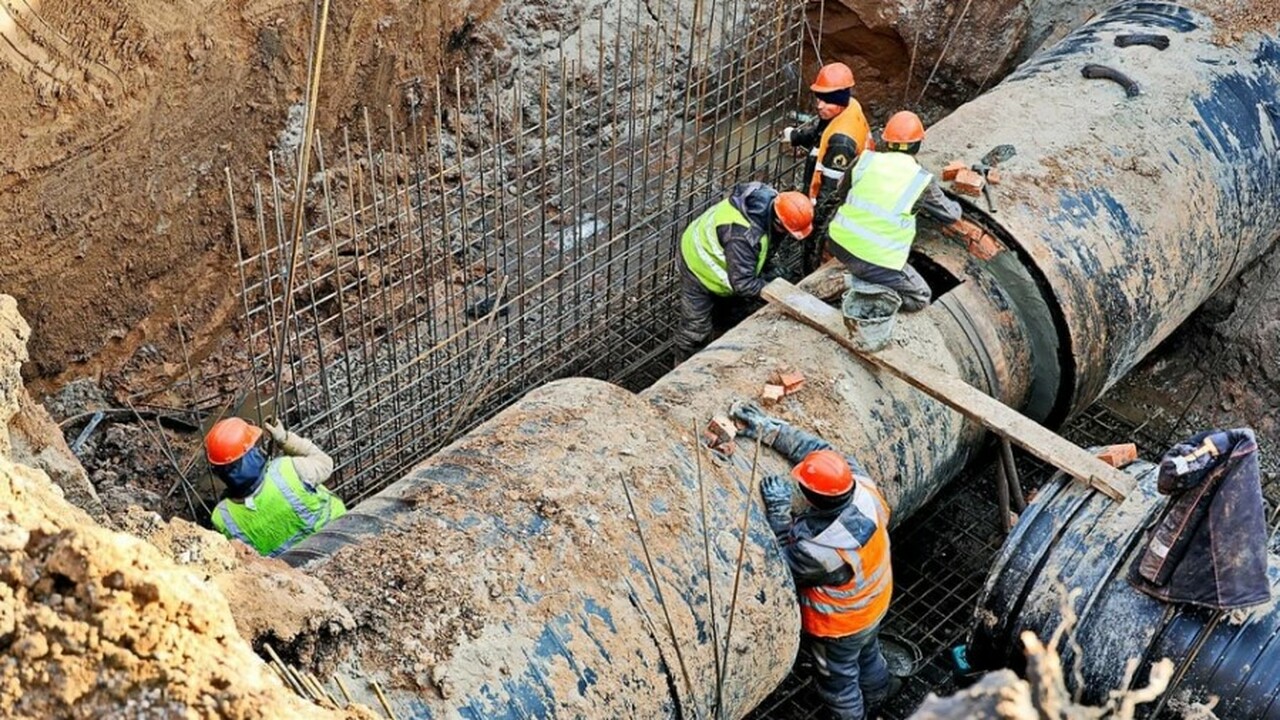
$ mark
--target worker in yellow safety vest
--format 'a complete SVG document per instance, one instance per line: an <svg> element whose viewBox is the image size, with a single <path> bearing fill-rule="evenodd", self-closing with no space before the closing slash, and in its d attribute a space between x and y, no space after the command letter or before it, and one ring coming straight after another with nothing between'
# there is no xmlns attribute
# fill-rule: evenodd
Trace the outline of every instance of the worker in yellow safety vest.
<svg viewBox="0 0 1280 720"><path fill-rule="evenodd" d="M861 106L853 96L855 81L852 71L846 64L837 62L822 66L810 88L814 95L817 117L817 123L796 128L790 127L783 129L783 138L796 149L809 149L809 159L806 165L807 191L815 206L815 227L821 232L840 201L839 186L845 175L864 151L874 146L869 126ZM811 270L822 250L816 245L805 270Z"/></svg>
<svg viewBox="0 0 1280 720"><path fill-rule="evenodd" d="M273 557L288 550L346 512L343 502L322 485L333 472L333 460L312 442L284 429L281 423L270 419L262 423L285 455L269 461L257 444L263 430L239 418L227 418L215 424L205 437L206 452L213 474L225 484L224 495L212 512L212 524L224 535L254 548L259 554Z"/></svg>
<svg viewBox="0 0 1280 720"><path fill-rule="evenodd" d="M915 157L925 136L924 125L914 113L901 111L891 117L883 132L883 151L869 151L860 156L845 182L847 193L826 230L832 254L842 261L851 274L863 281L891 288L902 297L902 311L911 312L923 309L931 300L931 290L923 278L907 261L916 235L916 216L920 211L946 225L958 224L962 214L960 206L944 194L936 178L917 163Z"/></svg>
<svg viewBox="0 0 1280 720"><path fill-rule="evenodd" d="M758 298L763 287L780 274L772 267L771 260L783 238L805 239L812 231L812 205L803 194L796 192L779 193L769 185L753 182L733 186L726 198L705 211L689 224L682 235L679 258L681 281L680 323L675 340L678 360L682 360L705 345L713 334L717 310L727 318L744 313L750 299Z"/></svg>
<svg viewBox="0 0 1280 720"><path fill-rule="evenodd" d="M734 403L730 411L744 435L774 449L794 465L790 479L781 474L764 478L761 487L767 519L778 539L798 590L803 646L813 655L816 691L837 720L864 720L869 710L900 690L901 681L889 675L878 637L880 623L889 608L893 585L888 528L890 510L883 496L858 460L835 451L827 441L766 413L755 403ZM792 517L793 480L811 509Z"/></svg>

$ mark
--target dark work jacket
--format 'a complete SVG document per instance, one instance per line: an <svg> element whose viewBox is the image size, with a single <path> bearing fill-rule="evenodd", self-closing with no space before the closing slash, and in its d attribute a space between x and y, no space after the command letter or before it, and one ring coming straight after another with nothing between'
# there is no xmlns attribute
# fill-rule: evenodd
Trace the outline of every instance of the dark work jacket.
<svg viewBox="0 0 1280 720"><path fill-rule="evenodd" d="M1250 429L1200 432L1167 452L1159 465L1158 492L1171 496L1168 505L1150 531L1146 546L1130 569L1129 580L1138 589L1161 600L1228 610L1256 605L1270 600L1267 566L1268 533L1260 484L1257 443Z"/></svg>
<svg viewBox="0 0 1280 720"><path fill-rule="evenodd" d="M778 193L769 185L757 182L752 182L733 186L727 200L752 223L750 228L739 225L728 224L717 227L717 235L724 249L728 280L735 296L746 297L759 297L764 286L777 275L771 261L784 237L775 230L773 220L773 203ZM765 264L760 275L756 272L761 250L761 237L764 233L769 235L769 248Z"/></svg>

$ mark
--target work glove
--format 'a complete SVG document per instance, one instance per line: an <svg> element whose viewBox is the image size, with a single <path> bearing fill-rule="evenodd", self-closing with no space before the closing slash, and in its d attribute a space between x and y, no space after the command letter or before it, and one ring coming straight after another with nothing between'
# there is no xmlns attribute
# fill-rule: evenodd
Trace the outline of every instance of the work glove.
<svg viewBox="0 0 1280 720"><path fill-rule="evenodd" d="M795 128L791 126L788 126L781 131L780 135L780 139L784 142L788 143L792 143L792 136L795 130Z"/></svg>
<svg viewBox="0 0 1280 720"><path fill-rule="evenodd" d="M789 527L791 520L792 483L785 475L773 474L763 478L760 487L766 516L771 528L778 532Z"/></svg>
<svg viewBox="0 0 1280 720"><path fill-rule="evenodd" d="M263 420L262 426L268 433L274 442L278 445L283 445L288 437L288 433L281 422L276 417L269 417Z"/></svg>
<svg viewBox="0 0 1280 720"><path fill-rule="evenodd" d="M743 426L739 434L752 439L759 438L765 445L771 445L778 435L784 423L764 412L758 404L752 401L738 401L732 402L730 409L730 416L736 421Z"/></svg>

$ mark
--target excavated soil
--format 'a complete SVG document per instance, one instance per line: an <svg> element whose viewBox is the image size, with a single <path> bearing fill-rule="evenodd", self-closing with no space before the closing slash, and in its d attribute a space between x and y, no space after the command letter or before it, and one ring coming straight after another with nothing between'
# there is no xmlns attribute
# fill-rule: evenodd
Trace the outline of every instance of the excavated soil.
<svg viewBox="0 0 1280 720"><path fill-rule="evenodd" d="M0 457L0 609L0 716L21 718L336 717L366 718L374 716L363 710L331 712L305 702L287 690L237 633L226 599L192 572L175 566L152 545L129 535L105 530L65 501L45 475Z"/></svg>

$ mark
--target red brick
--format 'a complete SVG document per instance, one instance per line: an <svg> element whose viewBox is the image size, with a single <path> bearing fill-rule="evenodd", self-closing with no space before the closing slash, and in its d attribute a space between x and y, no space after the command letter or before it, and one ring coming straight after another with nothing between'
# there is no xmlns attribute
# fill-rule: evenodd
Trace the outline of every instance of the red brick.
<svg viewBox="0 0 1280 720"><path fill-rule="evenodd" d="M984 182L982 176L973 170L966 169L958 172L953 181L953 189L958 192L974 196L980 196Z"/></svg>
<svg viewBox="0 0 1280 720"><path fill-rule="evenodd" d="M785 396L786 392L784 386L777 384L769 383L764 385L760 395L760 399L765 406L770 406L777 403Z"/></svg>
<svg viewBox="0 0 1280 720"><path fill-rule="evenodd" d="M1132 443L1110 445L1104 448L1097 453L1098 458L1115 468L1121 468L1136 460L1138 455L1136 445Z"/></svg>
<svg viewBox="0 0 1280 720"><path fill-rule="evenodd" d="M794 371L790 371L781 374L780 379L785 395L792 395L799 391L805 384L805 377L801 373Z"/></svg>
<svg viewBox="0 0 1280 720"><path fill-rule="evenodd" d="M989 184L993 186L998 186L1001 182L1001 174L997 169L993 168L987 171L986 179Z"/></svg>
<svg viewBox="0 0 1280 720"><path fill-rule="evenodd" d="M958 173L968 167L962 160L953 160L942 170L942 181L951 181L955 179Z"/></svg>
<svg viewBox="0 0 1280 720"><path fill-rule="evenodd" d="M709 423L704 432L704 438L708 446L717 447L730 442L736 437L737 427L731 419L725 416L715 416Z"/></svg>
<svg viewBox="0 0 1280 720"><path fill-rule="evenodd" d="M993 237L985 233L981 233L976 239L971 237L966 238L967 249L970 254L975 257L982 260L991 260L1003 250L995 241Z"/></svg>

